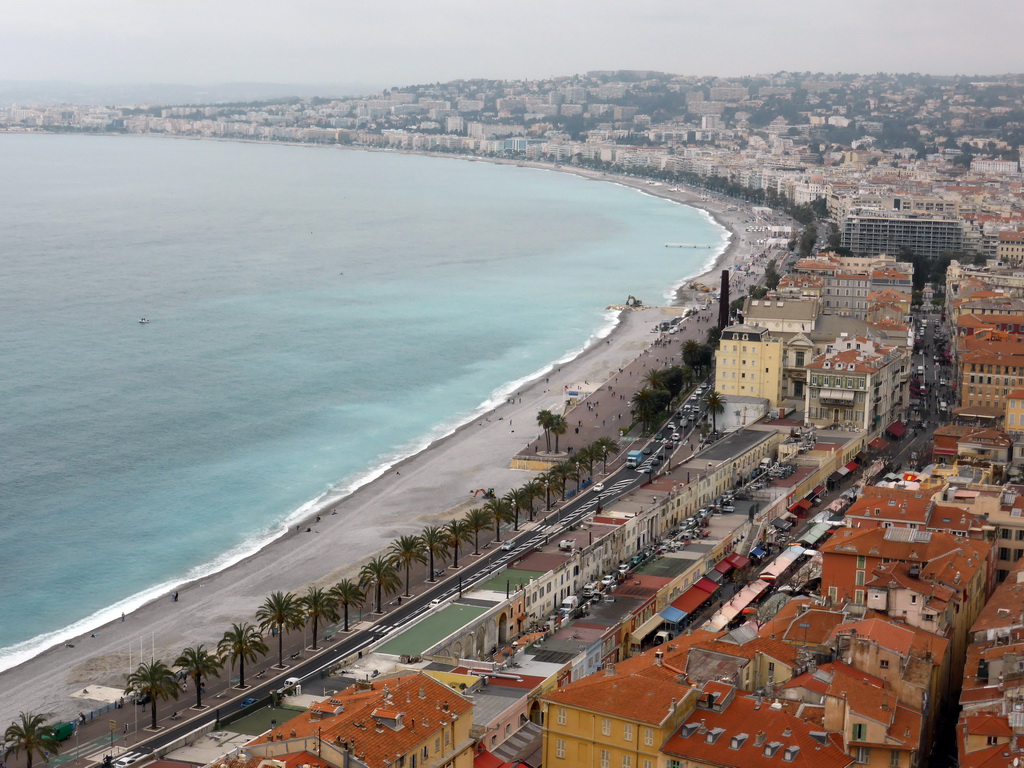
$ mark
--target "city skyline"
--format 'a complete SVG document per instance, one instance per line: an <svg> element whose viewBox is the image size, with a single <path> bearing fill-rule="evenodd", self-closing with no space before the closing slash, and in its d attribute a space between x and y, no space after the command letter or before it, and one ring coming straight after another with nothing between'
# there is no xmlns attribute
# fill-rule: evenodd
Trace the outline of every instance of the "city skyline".
<svg viewBox="0 0 1024 768"><path fill-rule="evenodd" d="M989 75L1018 70L1013 19L1024 16L1018 7L1002 0L985 0L971 7L976 24L953 26L961 10L945 0L927 4L887 4L870 0L851 17L837 20L806 0L789 3L784 16L753 0L737 0L696 8L660 0L627 10L606 0L549 4L526 0L514 9L447 0L425 6L401 0L336 5L315 0L303 0L285 10L264 2L243 4L230 0L213 5L185 2L151 6L120 0L90 0L86 2L13 0L7 7L0 40L0 81L68 80L93 84L258 82L357 85L378 88L460 79L539 79L605 69L631 69L729 77L779 71L844 72L912 72Z"/></svg>

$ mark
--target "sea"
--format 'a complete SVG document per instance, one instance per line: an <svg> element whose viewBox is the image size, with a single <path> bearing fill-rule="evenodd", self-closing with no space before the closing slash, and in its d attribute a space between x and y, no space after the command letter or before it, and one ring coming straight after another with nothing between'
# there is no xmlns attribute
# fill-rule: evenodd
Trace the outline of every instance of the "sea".
<svg viewBox="0 0 1024 768"><path fill-rule="evenodd" d="M633 295L648 303L664 303L680 283L702 271L726 245L728 234L704 213L621 185L589 181L564 173L457 159L317 147L119 136L0 135L0 619L0 671L117 617L185 582L229 566L283 534L292 522L345 495L504 399L508 393L609 333L616 319L606 308ZM680 242L714 244L712 249L665 248Z"/></svg>

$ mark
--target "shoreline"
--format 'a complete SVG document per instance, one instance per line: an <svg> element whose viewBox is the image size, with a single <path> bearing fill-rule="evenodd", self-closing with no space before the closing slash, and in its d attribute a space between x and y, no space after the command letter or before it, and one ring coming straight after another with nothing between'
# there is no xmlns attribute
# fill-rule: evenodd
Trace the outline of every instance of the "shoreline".
<svg viewBox="0 0 1024 768"><path fill-rule="evenodd" d="M193 597L201 597L206 613L192 616L184 623L168 616L167 601L152 597L128 615L131 637L119 631L123 622L109 621L73 638L74 653L54 639L54 646L0 673L9 700L29 696L29 690L42 694L44 704L35 711L74 712L66 693L125 668L120 659L126 646L141 634L146 637L161 635L161 646L179 650L185 643L214 640L202 633L214 624L222 629L243 616L250 615L267 590L258 576L267 571L274 573L274 589L302 589L306 584L329 583L355 571L362 557L330 570L309 552L327 549L322 545L307 548L306 543L335 537L334 551L320 553L331 562L339 561L337 549L358 537L346 532L310 537L284 530L259 544L256 550L213 572L172 587L182 592L183 602L193 603ZM486 423L498 426L490 417L507 412L510 417L524 411L529 425L539 407L561 407L561 393L553 385L541 391L546 373L567 371L557 382L588 379L606 380L610 355L625 363L637 357L653 341L647 327L664 310L655 305L640 311L619 310L615 324L604 336L602 328L595 330L581 349L547 365L527 379L509 382L493 392L462 422L407 455L368 471L360 485L336 499L315 498L298 509L309 509L301 528L314 525L316 515L340 516L345 524L360 524L359 516L380 505L374 494L397 508L391 510L391 519L377 520L362 532L366 546L352 546L351 552L377 552L376 541L419 530L424 526L456 515L473 502L452 489L460 473L448 478L434 466L438 454L457 452ZM730 235L710 266L699 274L680 278L672 305L679 306L686 285L744 261L738 256L744 241L738 221L724 222L696 192L653 187L645 182L597 171L441 154L405 152L448 159L464 159L571 173L592 180L609 181L704 211ZM457 486L513 487L525 481L526 473L507 468L512 456L532 437L487 439L485 466L474 468L473 478ZM427 475L425 485L413 490L423 496L421 503L405 502L392 477L400 473L403 477ZM520 407L489 403L517 389L531 401ZM179 640L172 636L183 632L181 624L188 623L189 640ZM430 510L411 519L405 508ZM478 458L479 449L471 446L469 458ZM295 563L305 555L306 563ZM89 638L90 631L101 637ZM480 479L486 469L487 481Z"/></svg>

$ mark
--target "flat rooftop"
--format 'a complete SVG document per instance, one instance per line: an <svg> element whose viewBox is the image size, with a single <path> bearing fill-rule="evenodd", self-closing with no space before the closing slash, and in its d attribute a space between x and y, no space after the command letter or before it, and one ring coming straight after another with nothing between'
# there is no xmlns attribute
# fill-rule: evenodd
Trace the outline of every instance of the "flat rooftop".
<svg viewBox="0 0 1024 768"><path fill-rule="evenodd" d="M492 604L483 605L469 605L461 603L454 603L436 611L376 649L375 653L398 655L418 656L488 611Z"/></svg>
<svg viewBox="0 0 1024 768"><path fill-rule="evenodd" d="M731 460L749 451L762 442L769 439L774 432L750 429L744 429L732 433L697 454L691 459L718 462Z"/></svg>
<svg viewBox="0 0 1024 768"><path fill-rule="evenodd" d="M545 575L544 571L531 570L512 567L496 573L489 579L476 585L473 589L504 593L507 587L512 594L521 586Z"/></svg>

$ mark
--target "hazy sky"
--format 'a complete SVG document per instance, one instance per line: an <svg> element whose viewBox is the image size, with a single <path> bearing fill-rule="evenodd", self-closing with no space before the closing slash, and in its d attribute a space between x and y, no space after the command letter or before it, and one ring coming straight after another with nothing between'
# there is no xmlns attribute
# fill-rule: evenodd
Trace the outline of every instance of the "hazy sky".
<svg viewBox="0 0 1024 768"><path fill-rule="evenodd" d="M275 0L1 0L0 5L0 80L71 80L89 83L166 82L200 84L234 81L309 83L353 83L386 86L476 77L517 79L578 73L593 69L652 69L685 74L738 75L781 70L839 72L905 72L990 74L1024 70L1019 43L1024 7L1022 0L863 0L853 3L829 0Z"/></svg>

